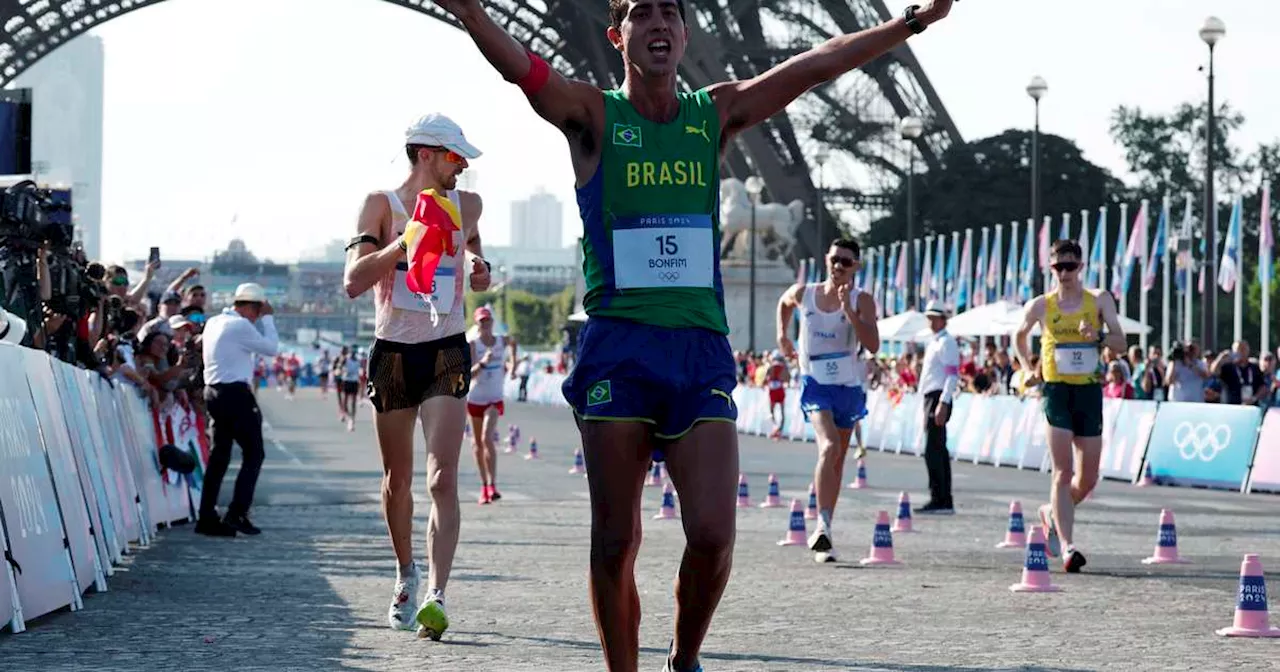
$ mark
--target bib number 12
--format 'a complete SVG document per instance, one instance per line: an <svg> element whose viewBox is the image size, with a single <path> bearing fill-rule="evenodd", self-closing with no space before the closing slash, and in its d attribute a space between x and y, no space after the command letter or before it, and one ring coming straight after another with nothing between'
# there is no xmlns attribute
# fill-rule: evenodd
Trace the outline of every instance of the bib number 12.
<svg viewBox="0 0 1280 672"><path fill-rule="evenodd" d="M656 236L655 239L658 245L658 255L675 255L680 251L676 239L676 235L672 234Z"/></svg>

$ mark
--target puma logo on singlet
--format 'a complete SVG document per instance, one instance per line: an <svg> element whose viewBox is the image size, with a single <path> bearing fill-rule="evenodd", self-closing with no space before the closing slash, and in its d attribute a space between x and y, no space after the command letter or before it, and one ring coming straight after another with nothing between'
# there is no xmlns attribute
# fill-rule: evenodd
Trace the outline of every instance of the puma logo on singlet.
<svg viewBox="0 0 1280 672"><path fill-rule="evenodd" d="M707 121L704 119L700 127L685 124L685 134L700 135L709 143L711 142L706 130Z"/></svg>

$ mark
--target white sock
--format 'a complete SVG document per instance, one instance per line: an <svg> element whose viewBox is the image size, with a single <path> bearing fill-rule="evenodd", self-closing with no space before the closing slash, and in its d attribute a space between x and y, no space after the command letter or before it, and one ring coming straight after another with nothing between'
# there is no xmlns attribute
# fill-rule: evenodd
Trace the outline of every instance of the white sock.
<svg viewBox="0 0 1280 672"><path fill-rule="evenodd" d="M406 580L413 576L414 572L415 563L411 561L409 564L398 567L397 574L397 579Z"/></svg>
<svg viewBox="0 0 1280 672"><path fill-rule="evenodd" d="M819 514L819 519L823 528L830 532L832 521L832 512L828 509L820 509Z"/></svg>

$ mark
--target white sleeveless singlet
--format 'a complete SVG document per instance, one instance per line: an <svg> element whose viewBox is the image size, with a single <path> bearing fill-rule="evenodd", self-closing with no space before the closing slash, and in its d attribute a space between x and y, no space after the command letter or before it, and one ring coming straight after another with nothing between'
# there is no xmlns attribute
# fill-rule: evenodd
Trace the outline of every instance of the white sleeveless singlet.
<svg viewBox="0 0 1280 672"><path fill-rule="evenodd" d="M825 385L861 386L863 378L860 369L864 368L857 357L859 346L855 330L840 308L830 313L820 310L816 304L816 292L820 283L810 283L805 286L801 307L799 353L800 371L802 375L812 378L814 382ZM851 301L855 306L862 289L854 286L851 290Z"/></svg>
<svg viewBox="0 0 1280 672"><path fill-rule="evenodd" d="M477 336L473 342L476 350L474 363L478 363L488 350L493 350L493 355L489 363L481 368L477 375L472 378L467 400L474 404L491 404L503 399L503 384L504 366L506 354L505 347L505 340L502 336L494 334L495 341L492 347L486 346L481 337Z"/></svg>
<svg viewBox="0 0 1280 672"><path fill-rule="evenodd" d="M412 344L432 341L462 333L465 328L465 305L463 301L463 284L465 249L465 231L455 231L454 237L457 253L442 259L435 273L433 285L435 289L429 302L407 287L407 260L398 263L395 269L382 278L374 287L375 311L375 337L381 340ZM385 195L391 206L393 239L403 233L410 216L395 191L385 191ZM461 213L461 205L456 190L450 190L447 196Z"/></svg>

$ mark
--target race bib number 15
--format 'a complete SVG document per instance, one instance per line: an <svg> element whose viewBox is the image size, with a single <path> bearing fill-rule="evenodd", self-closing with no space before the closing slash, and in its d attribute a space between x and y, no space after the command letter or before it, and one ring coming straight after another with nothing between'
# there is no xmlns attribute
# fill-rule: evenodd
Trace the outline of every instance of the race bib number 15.
<svg viewBox="0 0 1280 672"><path fill-rule="evenodd" d="M613 248L615 285L620 289L675 287L711 288L713 284L714 251L711 219L710 215L647 215L636 217L620 217L615 220L613 232Z"/></svg>

